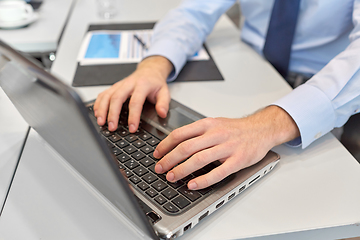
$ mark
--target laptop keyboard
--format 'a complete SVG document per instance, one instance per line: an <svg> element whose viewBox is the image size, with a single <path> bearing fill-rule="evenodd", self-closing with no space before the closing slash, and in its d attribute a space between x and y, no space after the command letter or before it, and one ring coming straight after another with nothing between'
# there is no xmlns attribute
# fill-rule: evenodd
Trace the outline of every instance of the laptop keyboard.
<svg viewBox="0 0 360 240"><path fill-rule="evenodd" d="M193 206L202 199L209 195L214 190L217 184L197 191L188 189L187 184L191 179L204 174L214 169L217 165L212 163L180 180L172 183L166 180L166 173L162 174L157 174L154 169L156 163L159 159L154 158L152 153L160 141L167 136L145 122L140 122L138 130L134 133L129 133L127 125L127 111L123 110L120 116L119 125L118 129L113 132L109 131L106 126L100 127L100 132L105 138L108 146L118 161L119 167L127 178L130 184L148 198L156 205L167 213L172 214L178 214L187 210ZM87 107L94 117L92 106Z"/></svg>

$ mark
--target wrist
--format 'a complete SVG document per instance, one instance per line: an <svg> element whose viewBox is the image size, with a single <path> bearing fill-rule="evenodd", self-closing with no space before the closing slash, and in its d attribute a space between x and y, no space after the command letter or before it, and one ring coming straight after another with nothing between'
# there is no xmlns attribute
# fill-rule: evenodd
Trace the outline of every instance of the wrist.
<svg viewBox="0 0 360 240"><path fill-rule="evenodd" d="M145 70L145 71L149 70L153 72L155 72L160 75L161 78L166 79L174 68L171 62L166 58L162 56L151 56L142 60L137 66L137 70Z"/></svg>
<svg viewBox="0 0 360 240"><path fill-rule="evenodd" d="M289 114L283 109L275 105L271 105L254 114L249 119L257 124L257 128L265 134L264 136L268 139L271 148L273 147L292 140L300 136L299 130L295 122Z"/></svg>

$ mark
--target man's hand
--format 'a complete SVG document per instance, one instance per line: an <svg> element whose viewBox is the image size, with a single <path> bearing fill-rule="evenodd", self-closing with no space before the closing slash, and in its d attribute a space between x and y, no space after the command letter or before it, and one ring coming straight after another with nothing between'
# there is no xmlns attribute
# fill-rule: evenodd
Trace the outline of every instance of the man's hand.
<svg viewBox="0 0 360 240"><path fill-rule="evenodd" d="M117 129L119 117L123 103L130 97L129 108L129 116L128 123L130 132L134 132L137 130L143 105L146 99L155 104L156 110L160 117L165 118L169 109L170 96L166 80L173 68L171 62L162 56L154 56L147 58L140 63L139 63L136 71L126 78L116 83L111 87L98 95L94 105L95 118L97 116L97 123L101 126L105 124L107 120L109 130L114 131Z"/></svg>
<svg viewBox="0 0 360 240"><path fill-rule="evenodd" d="M181 179L193 172L201 168L214 161L219 160L222 164L208 173L189 181L188 188L193 190L205 188L223 179L233 173L256 163L262 159L271 148L282 143L292 140L300 135L298 128L292 118L282 109L276 106L270 106L248 117L239 119L217 118L208 118L200 120L196 122L175 130L157 146L154 152L154 157L158 158L162 158L155 167L156 173L164 173L168 171L167 176L168 181L173 182ZM178 164L188 158L190 158L181 164Z"/></svg>

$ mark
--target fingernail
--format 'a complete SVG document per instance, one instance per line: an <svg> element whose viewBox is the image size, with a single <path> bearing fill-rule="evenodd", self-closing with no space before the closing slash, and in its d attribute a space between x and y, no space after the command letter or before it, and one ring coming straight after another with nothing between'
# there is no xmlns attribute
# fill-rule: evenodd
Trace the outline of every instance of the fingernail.
<svg viewBox="0 0 360 240"><path fill-rule="evenodd" d="M102 122L102 117L98 117L97 120L97 121L100 125Z"/></svg>
<svg viewBox="0 0 360 240"><path fill-rule="evenodd" d="M154 153L153 151L153 155L155 158L159 158L159 154L158 150L155 149Z"/></svg>
<svg viewBox="0 0 360 240"><path fill-rule="evenodd" d="M161 108L161 110L163 113L164 114L168 113L167 112L165 108Z"/></svg>
<svg viewBox="0 0 360 240"><path fill-rule="evenodd" d="M109 127L107 128L111 131L114 127L114 126L113 122L109 122L108 125Z"/></svg>
<svg viewBox="0 0 360 240"><path fill-rule="evenodd" d="M136 131L135 126L134 124L130 124L129 127L129 131L131 132L135 132Z"/></svg>
<svg viewBox="0 0 360 240"><path fill-rule="evenodd" d="M197 186L196 182L192 181L194 182L189 182L188 187L188 189L192 190L197 188Z"/></svg>
<svg viewBox="0 0 360 240"><path fill-rule="evenodd" d="M155 169L156 173L162 173L163 169L161 165L160 164L156 164Z"/></svg>
<svg viewBox="0 0 360 240"><path fill-rule="evenodd" d="M173 181L175 176L174 177L174 173L173 172L169 172L167 175L167 180L169 181Z"/></svg>

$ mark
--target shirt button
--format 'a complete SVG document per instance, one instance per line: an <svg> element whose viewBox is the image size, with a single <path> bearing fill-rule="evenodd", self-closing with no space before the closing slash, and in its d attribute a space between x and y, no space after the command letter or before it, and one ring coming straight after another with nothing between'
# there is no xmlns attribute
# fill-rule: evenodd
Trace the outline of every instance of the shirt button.
<svg viewBox="0 0 360 240"><path fill-rule="evenodd" d="M322 133L321 135L321 132L318 132L314 137L314 139L319 139L317 138L321 137Z"/></svg>
<svg viewBox="0 0 360 240"><path fill-rule="evenodd" d="M359 109L357 109L353 112L355 113L359 112Z"/></svg>

